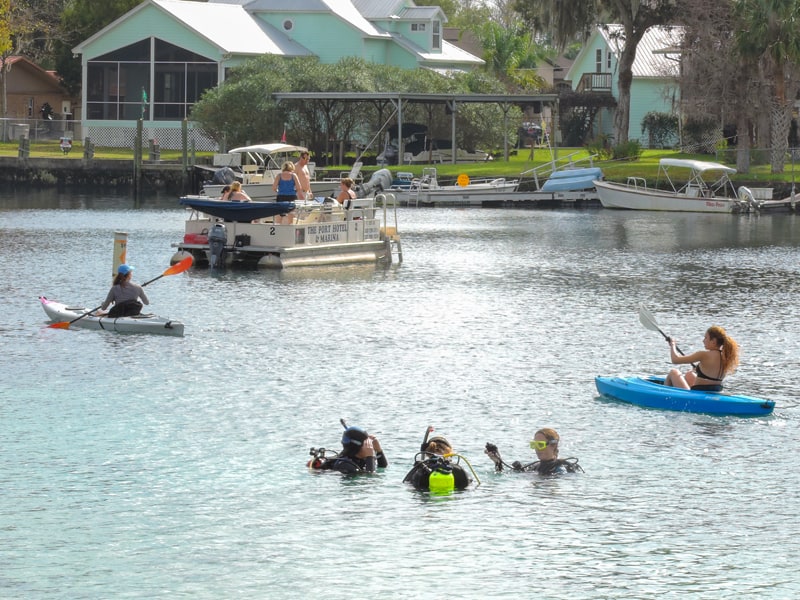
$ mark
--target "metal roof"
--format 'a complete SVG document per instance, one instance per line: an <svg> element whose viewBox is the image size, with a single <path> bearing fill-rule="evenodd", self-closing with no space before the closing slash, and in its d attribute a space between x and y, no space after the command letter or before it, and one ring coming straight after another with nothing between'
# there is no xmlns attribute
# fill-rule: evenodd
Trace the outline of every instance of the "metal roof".
<svg viewBox="0 0 800 600"><path fill-rule="evenodd" d="M465 103L529 104L536 102L542 102L556 104L558 100L558 94L472 94L422 93L362 92L287 92L285 93L273 93L274 97L279 100L314 99L332 99L348 101L399 100L415 103L441 104L450 101Z"/></svg>
<svg viewBox="0 0 800 600"><path fill-rule="evenodd" d="M684 29L678 26L662 27L649 27L638 44L632 71L634 77L649 77L653 78L676 77L679 71L679 65L676 54L670 59L670 54L662 51L671 47L679 47L683 37ZM600 34L617 59L619 59L622 43L623 25L612 24L599 28Z"/></svg>
<svg viewBox="0 0 800 600"><path fill-rule="evenodd" d="M336 15L366 35L377 37L388 37L387 33L378 29L369 21L363 15L350 0L293 0L289 2L275 2L275 0L252 0L244 5L245 10L251 14L271 12L276 13L296 14L303 13L320 13ZM224 1L229 0L210 0L210 3Z"/></svg>

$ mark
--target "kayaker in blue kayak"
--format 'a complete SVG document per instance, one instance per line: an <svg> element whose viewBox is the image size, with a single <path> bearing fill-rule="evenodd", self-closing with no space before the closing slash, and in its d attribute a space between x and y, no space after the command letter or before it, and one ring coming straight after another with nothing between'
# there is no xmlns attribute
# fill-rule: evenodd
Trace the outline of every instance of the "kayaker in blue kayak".
<svg viewBox="0 0 800 600"><path fill-rule="evenodd" d="M535 450L538 460L532 463L524 464L517 460L508 465L502 458L496 445L487 443L484 451L495 464L496 471L503 471L505 467L518 472L533 472L543 475L553 475L578 472L583 472L582 468L578 463L578 458L558 459L558 445L560 441L560 437L554 429L548 428L542 428L536 432L534 438L530 443L530 447Z"/></svg>
<svg viewBox="0 0 800 600"><path fill-rule="evenodd" d="M373 473L379 468L385 468L389 465L380 443L376 436L370 434L361 427L350 426L345 429L341 439L342 451L331 455L323 448L318 449L312 448L310 453L313 457L308 464L309 468L321 470L332 470L347 474L366 473Z"/></svg>
<svg viewBox="0 0 800 600"><path fill-rule="evenodd" d="M112 307L107 316L113 318L140 315L143 304L150 304L142 286L131 281L134 267L122 263L118 268L118 272L104 302L101 306L101 311L105 311L107 307L113 303Z"/></svg>
<svg viewBox="0 0 800 600"><path fill-rule="evenodd" d="M722 327L714 325L706 331L703 341L704 349L688 355L683 355L676 350L677 339L671 338L667 339L670 349L670 356L672 364L692 364L693 369L681 374L680 369L671 369L665 378L664 385L685 389L704 391L719 392L723 390L722 382L725 376L734 372L739 363L739 346L727 333Z"/></svg>

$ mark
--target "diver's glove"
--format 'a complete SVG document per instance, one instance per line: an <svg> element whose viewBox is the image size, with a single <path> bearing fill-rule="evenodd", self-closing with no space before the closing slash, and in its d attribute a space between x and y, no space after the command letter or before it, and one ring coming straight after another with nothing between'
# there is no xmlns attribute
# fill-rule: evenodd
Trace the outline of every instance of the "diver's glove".
<svg viewBox="0 0 800 600"><path fill-rule="evenodd" d="M486 443L484 452L495 464L496 471L503 471L503 462L498 449L496 445L490 443Z"/></svg>

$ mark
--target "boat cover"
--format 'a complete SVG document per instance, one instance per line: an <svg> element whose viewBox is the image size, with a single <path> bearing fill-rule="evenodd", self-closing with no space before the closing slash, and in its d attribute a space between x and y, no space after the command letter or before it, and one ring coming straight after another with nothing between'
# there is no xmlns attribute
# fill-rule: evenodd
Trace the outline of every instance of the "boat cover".
<svg viewBox="0 0 800 600"><path fill-rule="evenodd" d="M180 197L180 204L215 217L234 222L248 222L281 214L286 214L295 208L295 202L239 202L218 200L194 196Z"/></svg>

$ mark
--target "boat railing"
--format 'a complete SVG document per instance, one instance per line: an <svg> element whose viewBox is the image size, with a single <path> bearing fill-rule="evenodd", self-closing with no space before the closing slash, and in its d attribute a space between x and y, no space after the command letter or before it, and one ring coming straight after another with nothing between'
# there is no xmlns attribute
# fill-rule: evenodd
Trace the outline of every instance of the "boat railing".
<svg viewBox="0 0 800 600"><path fill-rule="evenodd" d="M593 154L576 158L576 156L583 153L583 151L576 151L560 159L554 159L549 162L537 166L525 171L520 174L521 180L526 177L530 177L534 179L536 190L541 189L540 177L544 180L557 171L576 167L584 164L588 162L588 167L593 167L594 160L599 155Z"/></svg>
<svg viewBox="0 0 800 600"><path fill-rule="evenodd" d="M634 189L647 189L646 179L642 177L630 176L627 179L627 185Z"/></svg>

